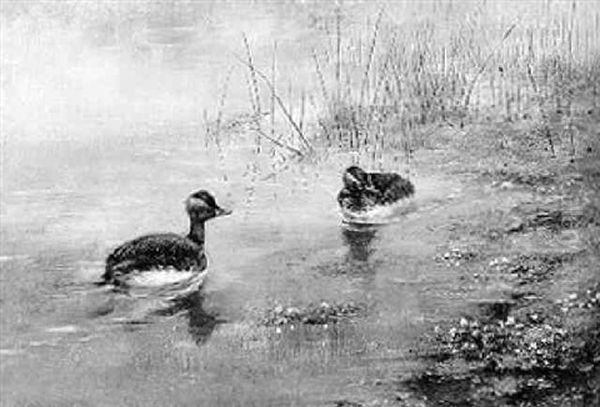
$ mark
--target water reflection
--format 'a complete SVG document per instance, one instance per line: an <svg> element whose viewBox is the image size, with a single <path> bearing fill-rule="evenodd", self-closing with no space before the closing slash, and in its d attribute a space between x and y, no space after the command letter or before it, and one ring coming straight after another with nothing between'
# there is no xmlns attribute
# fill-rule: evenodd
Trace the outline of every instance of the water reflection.
<svg viewBox="0 0 600 407"><path fill-rule="evenodd" d="M371 225L366 226L358 225L346 226L342 227L342 235L344 244L348 247L348 252L346 256L347 263L358 262L368 262L370 256L373 254L375 250L372 246L372 244L377 234L377 228Z"/></svg>
<svg viewBox="0 0 600 407"><path fill-rule="evenodd" d="M377 241L378 228L371 225L367 226L359 225L344 225L341 230L342 243L347 249L341 258L336 259L335 261L322 264L317 267L320 273L329 276L345 276L358 277L369 281L373 280L378 265L370 259L376 250L373 243Z"/></svg>
<svg viewBox="0 0 600 407"><path fill-rule="evenodd" d="M105 298L101 300L96 300L91 310L87 311L87 317L91 319L105 317L114 323L124 326L126 331L134 331L148 324L160 323L162 319L175 316L181 316L187 319L188 331L198 345L206 342L218 324L228 322L219 317L218 313L206 311L204 303L207 296L200 291L196 291L169 301L159 300L152 298L133 298L125 292L118 292L111 290L95 293Z"/></svg>
<svg viewBox="0 0 600 407"><path fill-rule="evenodd" d="M202 344L206 342L218 324L228 321L221 319L215 312L207 312L204 307L204 303L206 296L199 291L197 291L186 296L175 299L172 305L165 309L154 312L155 315L165 316L179 314L184 314L188 320L188 329L190 334L198 344Z"/></svg>

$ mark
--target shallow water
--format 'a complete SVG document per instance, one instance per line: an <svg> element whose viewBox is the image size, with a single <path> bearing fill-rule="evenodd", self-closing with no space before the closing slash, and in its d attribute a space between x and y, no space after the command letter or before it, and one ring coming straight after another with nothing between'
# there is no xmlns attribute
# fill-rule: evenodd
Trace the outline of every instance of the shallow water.
<svg viewBox="0 0 600 407"><path fill-rule="evenodd" d="M34 187L12 185L3 195L2 252L2 380L7 402L46 400L106 405L124 403L160 405L176 400L178 404L230 405L242 400L276 404L320 404L352 391L352 385L394 362L394 369L414 363L409 357L401 363L426 319L450 312L451 304L437 296L452 281L452 275L429 269L439 238L423 230L436 222L436 213L460 198L460 187L445 180L414 177L418 190L414 210L388 226L362 228L343 226L335 199L342 163L298 164L263 182L260 168L245 172L239 163L269 161L246 148L229 149L219 163L215 149L172 148L168 155L155 156L152 141L140 140L131 147L139 156L152 155L152 160L132 160L124 165L121 156L127 154L125 147L103 152L88 169L81 154L95 155L96 149L82 146L44 179L40 174ZM152 304L111 293L93 286L103 272L103 260L113 246L136 235L156 231L184 231L187 225L181 198L200 186L215 192L219 203L234 210L231 216L214 220L207 225L209 275L202 296L188 313L156 317L141 324L126 323L142 318ZM323 301L332 303L348 301L368 304L368 316L340 326L301 328L292 331L261 327L258 322L267 310L277 304L302 306ZM434 288L432 296L423 289Z"/></svg>
<svg viewBox="0 0 600 407"><path fill-rule="evenodd" d="M279 40L282 61L308 77L312 46L330 35L322 21L332 10L303 9L296 2L292 8L252 2L207 7L204 19L185 20L185 13L163 21L150 21L143 29L134 55L119 48L112 33L93 27L75 40L55 27L33 41L26 30L19 38L31 40L25 50L15 42L4 64L14 68L10 77L3 77L4 110L1 212L1 312L0 369L3 404L126 405L322 405L350 395L361 398L365 385L386 374L412 371L416 363L408 349L427 324L457 311L464 301L445 294L457 289L454 271L434 266L437 247L445 242L439 226L486 204L476 199L483 192L442 177L412 175L418 191L412 208L387 226L358 228L342 225L335 198L340 185L340 171L357 157L340 153L321 163L288 163L267 151L256 155L254 144L244 139L225 140L220 146L203 141L200 111L214 107L225 71L232 59L228 52L238 52L243 30L257 48L257 59L268 60L273 39ZM106 254L123 240L154 231L186 231L187 225L182 200L199 187L212 191L221 205L233 209L233 215L211 222L207 227L209 274L201 297L190 300L189 311L135 323L152 305L93 286L102 273ZM299 306L325 301L332 303L350 301L367 304L367 315L345 324L280 330L258 324L265 311L276 304ZM232 85L227 112L247 109L247 88ZM363 4L362 8L349 8L350 21L364 23L364 15L376 16L377 8ZM285 45L304 42L300 64Z"/></svg>

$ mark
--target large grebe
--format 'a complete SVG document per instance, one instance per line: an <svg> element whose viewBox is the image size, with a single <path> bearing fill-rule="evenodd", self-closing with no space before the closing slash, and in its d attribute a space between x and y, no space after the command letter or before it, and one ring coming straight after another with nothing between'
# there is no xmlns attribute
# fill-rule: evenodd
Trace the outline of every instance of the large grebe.
<svg viewBox="0 0 600 407"><path fill-rule="evenodd" d="M127 242L116 248L106 259L106 267L103 276L103 283L126 287L130 285L159 285L166 282L175 283L182 279L187 279L190 273L197 275L207 267L207 261L204 249L205 235L205 222L210 219L232 213L218 206L213 196L205 190L200 190L190 195L185 202L185 207L190 219L190 226L189 233L185 236L173 233L154 234L143 236ZM169 268L170 277L167 282L163 276L160 281L148 277L159 272Z"/></svg>
<svg viewBox="0 0 600 407"><path fill-rule="evenodd" d="M405 198L411 197L415 191L414 185L408 180L395 173L370 173L366 172L357 166L351 166L345 170L342 178L344 186L338 195L337 200L342 210L353 213L368 211L380 206L393 204Z"/></svg>

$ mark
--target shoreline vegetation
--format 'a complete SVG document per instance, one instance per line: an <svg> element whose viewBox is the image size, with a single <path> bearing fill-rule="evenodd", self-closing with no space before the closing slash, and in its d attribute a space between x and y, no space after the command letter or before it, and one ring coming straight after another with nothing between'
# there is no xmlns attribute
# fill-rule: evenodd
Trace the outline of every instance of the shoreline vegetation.
<svg viewBox="0 0 600 407"><path fill-rule="evenodd" d="M258 154L268 153L280 160L325 160L329 154L350 153L371 167L402 172L441 173L488 186L491 193L527 192L509 210L475 213L450 225L436 261L440 267L459 268L464 287L506 287L467 305L464 317L437 322L414 348L414 355L427 367L409 377L384 376L373 386L371 396L336 400L337 406L399 405L498 406L588 406L600 404L600 126L600 12L597 1L540 1L536 16L515 3L438 0L419 6L404 1L379 7L366 27L348 26L345 3L303 14L328 40L310 51L311 75L299 84L280 77L279 60L283 45L274 41L269 51L255 49L248 31L240 37L240 47L219 83L219 93L212 108L199 110L198 117L207 144L235 143L238 137L247 137ZM142 35L149 24L163 13L197 28L206 4L140 1L101 3L92 11L80 2L3 2L2 31L27 37L33 30L103 28L103 39L143 59L149 55ZM291 322L333 323L362 315L354 305L336 304L303 309L278 305L264 317L279 329ZM246 113L229 116L227 109L230 90L243 85L250 105ZM18 67L15 61L3 61L2 80L8 84ZM245 78L245 84L233 83L233 71Z"/></svg>

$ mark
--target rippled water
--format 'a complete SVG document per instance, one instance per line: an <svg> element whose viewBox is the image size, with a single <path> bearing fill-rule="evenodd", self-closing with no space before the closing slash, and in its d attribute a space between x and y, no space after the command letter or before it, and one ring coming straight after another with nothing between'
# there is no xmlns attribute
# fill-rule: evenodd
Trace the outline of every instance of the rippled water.
<svg viewBox="0 0 600 407"><path fill-rule="evenodd" d="M452 312L458 305L439 294L455 284L454 272L433 267L432 259L443 240L436 228L455 214L467 213L474 199L459 184L443 177L413 176L418 191L412 208L387 226L357 228L342 225L335 198L340 185L340 170L353 162L350 155L338 154L322 162L287 163L267 153L256 154L253 143L233 139L218 147L202 139L201 110L214 107L223 73L230 61L229 52L238 51L243 30L257 46L257 59L268 56L274 39L279 39L282 61L308 77L310 51L295 62L285 45L305 41L306 51L327 36L317 13L260 3L215 5L206 11L206 19L155 21L145 27L135 45L139 62L134 62L99 26L75 42L58 30L53 38L40 33L37 58L12 43L13 73L4 84L3 166L1 208L1 380L5 405L34 403L76 405L321 405L349 394L361 397L361 384L391 372L410 371L415 363L407 350L426 322ZM132 323L152 305L93 286L102 273L106 254L123 240L154 231L186 231L187 223L182 200L199 187L212 191L221 205L234 209L233 215L212 221L207 227L209 275L201 297L190 300L189 312L157 317L142 324ZM273 304L301 306L322 301L367 303L367 315L345 325L280 330L257 324ZM232 84L227 111L247 109L247 88ZM353 14L358 22L373 9L365 5Z"/></svg>

